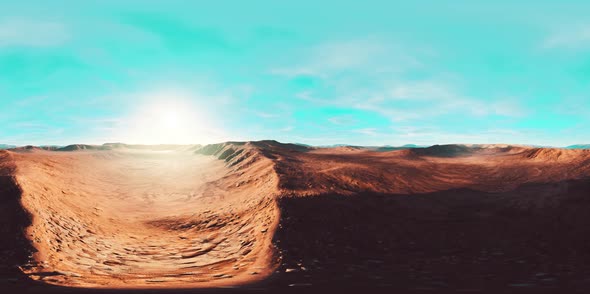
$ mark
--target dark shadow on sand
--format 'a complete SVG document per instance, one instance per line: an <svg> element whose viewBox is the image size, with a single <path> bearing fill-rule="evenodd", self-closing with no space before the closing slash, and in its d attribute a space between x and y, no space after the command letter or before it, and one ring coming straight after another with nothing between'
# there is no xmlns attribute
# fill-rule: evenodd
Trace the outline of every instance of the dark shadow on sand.
<svg viewBox="0 0 590 294"><path fill-rule="evenodd" d="M284 257L277 283L323 288L338 287L392 288L407 291L463 291L504 293L509 292L548 292L590 289L590 179L552 183L526 184L511 192L492 193L463 189L411 195L389 195L369 193L351 196L327 195L304 198L284 198L279 200L282 214L281 226L274 238Z"/></svg>
<svg viewBox="0 0 590 294"><path fill-rule="evenodd" d="M34 252L34 248L26 237L26 228L31 225L31 216L22 206L20 201L22 192L15 179L12 175L14 171L13 167L0 167L0 262L0 285L12 285L26 282L29 280L18 267L27 265L30 255Z"/></svg>

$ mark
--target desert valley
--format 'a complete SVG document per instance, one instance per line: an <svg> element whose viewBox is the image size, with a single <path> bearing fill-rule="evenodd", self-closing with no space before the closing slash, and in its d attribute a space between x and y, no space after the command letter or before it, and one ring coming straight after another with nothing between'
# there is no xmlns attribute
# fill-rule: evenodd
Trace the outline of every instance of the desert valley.
<svg viewBox="0 0 590 294"><path fill-rule="evenodd" d="M346 146L322 148L268 141L254 141L201 145L74 145L62 148L23 147L0 151L0 217L2 225L0 284L18 289L35 289L41 292L63 289L188 289L217 288L242 290L290 288L317 289L324 287L381 287L411 290L516 291L590 288L590 226L590 151L503 145L437 145L425 148L375 148Z"/></svg>

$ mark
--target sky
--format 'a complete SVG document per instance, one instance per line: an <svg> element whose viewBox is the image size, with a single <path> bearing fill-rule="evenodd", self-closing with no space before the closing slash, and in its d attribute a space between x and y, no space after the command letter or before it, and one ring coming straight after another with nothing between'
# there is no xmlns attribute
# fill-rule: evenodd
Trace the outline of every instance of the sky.
<svg viewBox="0 0 590 294"><path fill-rule="evenodd" d="M590 142L590 1L370 1L195 1L110 1L0 1L0 144L63 145L77 143L99 144L107 142L144 143L211 143L232 140L274 140L315 145L343 144L380 145L475 143L501 143L563 146Z"/></svg>

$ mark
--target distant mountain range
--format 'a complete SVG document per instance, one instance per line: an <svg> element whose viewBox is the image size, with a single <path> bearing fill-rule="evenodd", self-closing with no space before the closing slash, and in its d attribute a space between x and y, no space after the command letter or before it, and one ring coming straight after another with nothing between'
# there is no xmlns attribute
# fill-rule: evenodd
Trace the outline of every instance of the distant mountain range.
<svg viewBox="0 0 590 294"><path fill-rule="evenodd" d="M90 150L110 150L122 148L133 149L158 150L162 151L165 150L177 149L190 150L199 148L202 145L174 145L170 144L146 145L137 145L118 143L106 143L102 145L74 144L65 146L51 145L45 145L35 146L31 145L19 146L14 145L0 144L0 149L8 149L12 151L23 152L36 150L59 151L67 151Z"/></svg>
<svg viewBox="0 0 590 294"><path fill-rule="evenodd" d="M322 145L318 146L306 145L308 144L295 143L298 145L309 147L331 148L340 147L349 147L363 149L370 149L380 151L387 151L407 149L416 148L421 148L430 147L427 145L422 145L408 144L401 146L381 145L383 146L372 146L356 145L342 144Z"/></svg>
<svg viewBox="0 0 590 294"><path fill-rule="evenodd" d="M590 149L590 144L578 144L576 145L572 145L565 148L567 149Z"/></svg>
<svg viewBox="0 0 590 294"><path fill-rule="evenodd" d="M164 149L176 146L177 145L155 145L151 146L147 145L129 145L121 143L106 143L102 145L91 145L77 144L65 146L49 145L44 145L37 147L40 149L59 151L68 151L88 149L101 150L105 150L125 146L129 148L138 149L146 148L150 149L156 146L162 149ZM367 146L343 144L335 144L329 145L314 146L324 148L345 147L350 147L362 149L370 149L378 151L392 151L397 150L430 147L427 145L422 145L408 144L401 146L393 146L389 145L377 146ZM590 144L577 144L562 148L566 149L590 149ZM0 144L0 150L18 148L18 145ZM531 147L548 148L556 148L549 146L542 146L530 145ZM311 145L299 143L294 144L307 147L315 147ZM463 144L454 144L458 146Z"/></svg>

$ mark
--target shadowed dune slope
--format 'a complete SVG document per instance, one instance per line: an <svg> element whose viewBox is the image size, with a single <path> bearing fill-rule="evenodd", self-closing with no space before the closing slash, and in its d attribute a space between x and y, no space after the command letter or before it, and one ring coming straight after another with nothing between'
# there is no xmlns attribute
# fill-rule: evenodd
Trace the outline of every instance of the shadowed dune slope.
<svg viewBox="0 0 590 294"><path fill-rule="evenodd" d="M507 287L544 288L590 286L588 265L590 252L587 248L589 232L590 150L547 149L500 145L448 145L388 151L357 148L316 148L273 141L225 143L174 149L133 148L112 144L108 150L78 150L74 152L52 152L32 149L27 152L3 152L4 172L19 189L1 196L22 194L21 204L33 217L26 235L37 252L28 263L21 263L21 268L30 278L53 284L78 287L151 288L205 287L239 285L260 280L273 275L267 287L300 286L363 285L417 289L503 289ZM26 219L18 219L16 229L26 227Z"/></svg>
<svg viewBox="0 0 590 294"><path fill-rule="evenodd" d="M589 217L590 201L590 152L586 150L547 149L506 146L444 146L440 147L383 152L345 149L319 149L298 153L283 151L274 153L281 194L279 205L281 213L280 227L274 237L282 259L280 279L282 283L321 286L377 286L421 290L502 291L524 289L536 291L562 289L590 289Z"/></svg>
<svg viewBox="0 0 590 294"><path fill-rule="evenodd" d="M2 235L0 239L0 277L0 281L18 282L24 278L21 271L17 267L22 264L26 263L34 250L27 239L25 233L25 228L31 224L30 215L22 208L20 200L22 192L14 177L15 167L10 153L5 151L0 150L0 231Z"/></svg>
<svg viewBox="0 0 590 294"><path fill-rule="evenodd" d="M560 289L569 293L566 289L579 291L590 288L590 251L588 247L590 240L590 217L587 212L590 207L590 180L573 180L551 184L529 184L510 192L488 193L466 189L452 190L410 195L390 194L366 194L350 195L328 194L311 197L289 197L280 199L281 225L275 236L281 254L284 258L280 268L282 284L286 285L295 283L324 288L354 286L401 288L405 289L508 293L526 288L536 293Z"/></svg>

